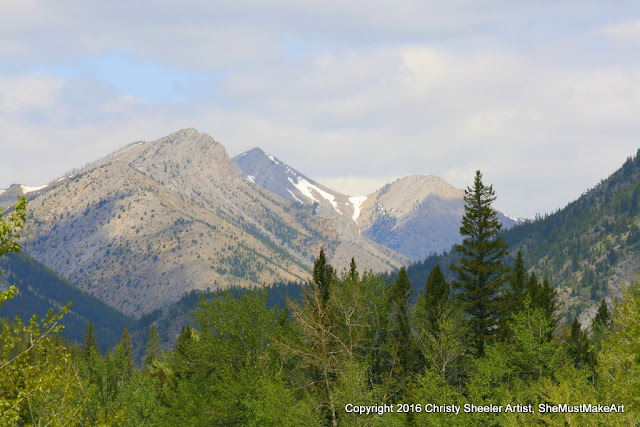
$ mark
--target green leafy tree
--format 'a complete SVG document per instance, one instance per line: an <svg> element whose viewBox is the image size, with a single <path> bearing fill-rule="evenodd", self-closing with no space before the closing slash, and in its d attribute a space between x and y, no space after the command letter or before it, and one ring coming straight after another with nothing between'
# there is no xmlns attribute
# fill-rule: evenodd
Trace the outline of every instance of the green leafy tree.
<svg viewBox="0 0 640 427"><path fill-rule="evenodd" d="M51 309L41 321L36 314L25 324L18 316L11 322L0 319L0 425L42 425L54 422L58 425L69 425L79 418L85 404L86 390L69 353L56 335L63 327L60 321L69 310L69 303L56 315ZM9 216L0 215L0 255L19 252L21 248L18 242L26 217L26 198L20 197ZM15 286L0 292L0 306L14 297L18 290Z"/></svg>
<svg viewBox="0 0 640 427"><path fill-rule="evenodd" d="M525 298L529 300L531 308L536 309L540 309L546 316L552 327L551 331L548 335L548 339L550 340L557 325L557 318L555 315L555 311L557 307L556 299L557 297L557 292L551 285L548 279L544 278L541 282L538 280L536 275L532 272L527 283L525 294Z"/></svg>
<svg viewBox="0 0 640 427"><path fill-rule="evenodd" d="M496 199L493 186L486 186L482 181L482 174L477 170L473 186L465 189L465 212L460 230L463 240L462 244L455 245L454 249L461 255L460 263L451 265L451 269L457 273L457 279L452 282L453 286L460 290L458 297L469 321L472 347L478 355L483 355L485 343L492 341L498 332L501 318L500 298L503 287L508 278L503 262L507 252L507 245L498 234L501 227L496 211L490 206Z"/></svg>
<svg viewBox="0 0 640 427"><path fill-rule="evenodd" d="M640 357L640 298L640 277L636 283L623 291L623 298L615 308L612 319L611 333L603 343L602 348L598 355L598 367L600 388L604 402L618 402L625 404L624 425L640 425Z"/></svg>

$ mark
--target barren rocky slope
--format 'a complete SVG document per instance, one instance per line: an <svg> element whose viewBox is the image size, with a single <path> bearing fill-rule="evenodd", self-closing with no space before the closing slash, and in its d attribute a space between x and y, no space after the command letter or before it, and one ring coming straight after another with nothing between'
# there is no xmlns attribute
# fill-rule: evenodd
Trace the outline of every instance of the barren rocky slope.
<svg viewBox="0 0 640 427"><path fill-rule="evenodd" d="M173 301L189 290L308 279L313 258L323 244L335 265L343 268L354 255L362 267L380 271L397 267L409 261L402 256L363 237L341 219L314 215L313 208L288 201L249 182L233 167L224 147L209 136L189 128L156 141L132 144L74 176L54 182L30 197L28 226L25 233L24 248L35 258L86 290L127 314L137 316Z"/></svg>

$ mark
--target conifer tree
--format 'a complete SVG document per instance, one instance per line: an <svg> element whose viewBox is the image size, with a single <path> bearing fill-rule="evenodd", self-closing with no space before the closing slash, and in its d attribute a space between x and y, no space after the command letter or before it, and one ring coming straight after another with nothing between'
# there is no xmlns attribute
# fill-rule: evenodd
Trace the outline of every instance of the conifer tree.
<svg viewBox="0 0 640 427"><path fill-rule="evenodd" d="M313 276L309 288L304 296L304 305L289 304L293 317L300 328L300 341L292 343L284 343L290 352L302 358L302 364L309 378L309 386L317 395L323 409L322 415L326 423L337 427L337 419L338 409L335 404L333 385L337 377L342 353L338 348L335 303L334 289L337 278L334 268L327 262L323 248L314 263Z"/></svg>
<svg viewBox="0 0 640 427"><path fill-rule="evenodd" d="M514 267L510 275L509 284L510 282L510 290L508 294L509 303L513 312L517 312L522 308L527 282L527 273L521 251L518 250Z"/></svg>
<svg viewBox="0 0 640 427"><path fill-rule="evenodd" d="M437 332L438 321L442 318L449 300L450 288L444 277L438 264L436 264L428 276L425 288L425 292L422 296L418 303L422 305L422 309L426 315L427 327L431 332Z"/></svg>
<svg viewBox="0 0 640 427"><path fill-rule="evenodd" d="M153 324L150 329L145 350L145 354L143 362L145 367L151 366L152 362L159 356L160 352L160 341L158 333L155 324Z"/></svg>
<svg viewBox="0 0 640 427"><path fill-rule="evenodd" d="M393 373L397 383L398 392L402 394L413 368L414 345L412 345L411 328L409 317L409 307L412 290L410 282L404 267L399 270L397 279L391 285L389 291L389 299L392 321L390 333L391 344Z"/></svg>
<svg viewBox="0 0 640 427"><path fill-rule="evenodd" d="M605 328L609 326L611 319L609 312L608 307L604 298L603 298L600 305L597 313L593 321L592 328Z"/></svg>
<svg viewBox="0 0 640 427"><path fill-rule="evenodd" d="M90 319L86 327L86 331L82 341L82 354L85 361L90 362L92 354L98 353L97 342L97 338L95 330L93 325L93 321Z"/></svg>
<svg viewBox="0 0 640 427"><path fill-rule="evenodd" d="M611 317L606 302L603 297L597 313L593 320L591 327L591 334L595 353L600 351L602 343L606 338L610 329Z"/></svg>
<svg viewBox="0 0 640 427"><path fill-rule="evenodd" d="M576 368L580 368L586 365L590 361L589 340L587 334L583 331L577 318L574 318L573 322L572 322L570 335L567 344L567 352L573 361Z"/></svg>
<svg viewBox="0 0 640 427"><path fill-rule="evenodd" d="M320 293L320 299L324 309L330 298L332 282L333 284L336 279L336 274L334 269L331 265L327 263L326 257L323 248L321 248L318 258L314 262L312 286Z"/></svg>
<svg viewBox="0 0 640 427"><path fill-rule="evenodd" d="M465 191L465 212L460 230L463 240L462 244L455 245L454 249L462 256L459 264L452 264L451 269L457 273L457 280L452 282L453 286L461 290L458 297L470 323L471 344L477 355L483 355L485 343L493 339L499 329L501 311L499 298L507 278L506 269L503 262L507 252L507 245L498 234L501 227L496 211L490 206L496 198L493 187L484 185L481 172L477 170L472 188L468 187Z"/></svg>
<svg viewBox="0 0 640 427"><path fill-rule="evenodd" d="M501 319L501 338L507 338L511 332L508 326L518 312L524 308L527 288L527 281L528 277L521 251L518 250L514 266L509 275L509 286L502 301L503 303Z"/></svg>
<svg viewBox="0 0 640 427"><path fill-rule="evenodd" d="M552 331L557 327L557 319L555 315L555 311L557 307L556 300L557 292L551 285L548 279L546 278L539 282L536 275L532 272L527 283L525 298L529 299L531 308L536 309L541 309L544 313ZM547 339L551 340L551 335L549 335Z"/></svg>
<svg viewBox="0 0 640 427"><path fill-rule="evenodd" d="M354 257L352 257L350 264L349 275L350 280L355 283L359 280L359 275Z"/></svg>
<svg viewBox="0 0 640 427"><path fill-rule="evenodd" d="M125 326L123 333L120 343L123 349L123 355L125 363L126 371L125 371L127 376L130 377L132 376L134 368L133 359L133 347L131 338L127 328Z"/></svg>

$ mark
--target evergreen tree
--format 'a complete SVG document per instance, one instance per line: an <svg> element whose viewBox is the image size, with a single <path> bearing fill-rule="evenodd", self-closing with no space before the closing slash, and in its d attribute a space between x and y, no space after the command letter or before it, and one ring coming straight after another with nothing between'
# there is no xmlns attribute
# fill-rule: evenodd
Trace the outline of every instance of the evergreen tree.
<svg viewBox="0 0 640 427"><path fill-rule="evenodd" d="M605 299L603 298L600 305L597 313L593 321L592 328L605 328L609 326L611 318Z"/></svg>
<svg viewBox="0 0 640 427"><path fill-rule="evenodd" d="M593 343L594 351L597 354L601 349L602 344L605 340L610 330L611 318L606 302L603 297L597 313L593 320L591 327L591 335Z"/></svg>
<svg viewBox="0 0 640 427"><path fill-rule="evenodd" d="M133 359L133 347L131 338L127 328L124 328L122 338L120 344L122 345L123 353L124 360L126 369L125 371L127 376L130 377L132 376L134 368Z"/></svg>
<svg viewBox="0 0 640 427"><path fill-rule="evenodd" d="M82 355L85 361L88 362L91 360L92 355L98 352L97 343L97 336L93 325L93 321L90 319L86 327L86 331L82 341Z"/></svg>
<svg viewBox="0 0 640 427"><path fill-rule="evenodd" d="M557 307L556 300L557 292L551 285L548 279L546 278L539 282L536 275L532 272L527 283L525 298L529 300L531 308L540 309L545 314L553 332L557 325L557 319L555 315L555 311ZM547 339L551 340L551 334Z"/></svg>
<svg viewBox="0 0 640 427"><path fill-rule="evenodd" d="M433 332L437 332L438 322L444 314L449 301L450 287L444 277L438 264L437 263L428 276L425 288L425 292L421 297L418 303L426 316L427 328Z"/></svg>
<svg viewBox="0 0 640 427"><path fill-rule="evenodd" d="M359 275L354 257L353 256L350 263L349 276L350 280L355 283L359 280Z"/></svg>
<svg viewBox="0 0 640 427"><path fill-rule="evenodd" d="M524 263L522 252L518 250L515 263L509 279L510 289L508 293L508 304L512 313L514 313L522 309L527 285L527 272Z"/></svg>
<svg viewBox="0 0 640 427"><path fill-rule="evenodd" d="M326 424L337 426L337 419L338 409L335 404L333 385L337 377L342 352L339 348L340 344L337 339L336 311L333 292L337 278L334 269L327 261L322 248L318 257L314 262L313 277L309 288L304 297L304 305L289 304L293 316L300 328L301 341L295 343L285 344L291 352L302 358L305 372L309 379L312 390L316 392L322 407L322 414Z"/></svg>
<svg viewBox="0 0 640 427"><path fill-rule="evenodd" d="M157 359L160 353L160 341L158 333L155 324L153 324L150 329L147 341L143 363L145 367L149 367L155 359Z"/></svg>
<svg viewBox="0 0 640 427"><path fill-rule="evenodd" d="M585 331L583 331L577 318L574 318L573 322L572 322L570 335L567 344L567 352L573 361L576 368L580 368L586 365L590 361L589 339Z"/></svg>
<svg viewBox="0 0 640 427"><path fill-rule="evenodd" d="M392 370L397 383L398 392L402 395L413 369L414 346L412 345L411 328L409 317L409 307L412 291L411 284L407 275L404 266L399 271L397 279L391 285L389 291L389 298L391 318L390 334L392 358Z"/></svg>
<svg viewBox="0 0 640 427"><path fill-rule="evenodd" d="M319 292L321 301L323 308L327 305L330 297L332 284L336 281L336 274L334 269L327 261L323 248L321 248L319 256L314 262L312 286Z"/></svg>
<svg viewBox="0 0 640 427"><path fill-rule="evenodd" d="M518 250L514 266L509 275L509 286L502 301L501 332L501 338L507 338L511 332L508 324L513 320L515 315L524 308L527 285L527 281L528 277L521 251Z"/></svg>
<svg viewBox="0 0 640 427"><path fill-rule="evenodd" d="M465 211L460 232L464 238L462 244L455 245L454 249L462 256L459 264L452 264L451 269L457 273L457 280L452 282L453 286L461 290L458 297L470 323L471 343L477 355L483 355L485 343L495 337L501 321L500 294L507 279L506 270L503 261L507 253L507 245L498 234L501 227L496 211L490 206L496 198L493 187L483 185L481 172L477 170L473 187L465 189Z"/></svg>

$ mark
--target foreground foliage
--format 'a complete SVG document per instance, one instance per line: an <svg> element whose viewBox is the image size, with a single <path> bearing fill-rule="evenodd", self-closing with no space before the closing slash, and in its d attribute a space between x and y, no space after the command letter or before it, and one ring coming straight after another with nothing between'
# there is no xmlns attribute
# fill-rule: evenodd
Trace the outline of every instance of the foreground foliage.
<svg viewBox="0 0 640 427"><path fill-rule="evenodd" d="M156 325L151 323L141 367L135 368L132 341L126 328L119 343L102 354L93 322L88 323L81 346L65 343L58 337L68 306L41 318L2 320L0 340L0 425L42 425L205 426L220 425L281 426L508 425L638 425L640 419L640 286L632 286L611 314L603 302L591 330L583 330L576 321L567 333L556 324L556 294L550 282L524 270L523 254L519 254L512 269L504 264L502 244L495 246L488 258L473 258L479 250L472 238L466 243L456 287L463 295L457 297L436 264L424 285L413 288L404 268L390 284L384 276L358 270L354 259L349 269L337 273L320 250L312 275L299 300L289 300L285 308L270 306L268 289L217 293L210 301L202 297L192 325L184 326L173 348L162 351ZM23 201L8 218L0 218L0 254L19 251L16 240L25 218ZM625 413L539 412L539 405L624 405ZM490 210L471 217L484 221L485 250L496 236ZM499 412L464 412L465 405L501 407ZM18 290L14 286L0 293L0 304L11 299ZM474 294L492 307L479 309ZM416 303L412 303L412 289L419 289ZM366 413L353 412L354 407L363 409Z"/></svg>

